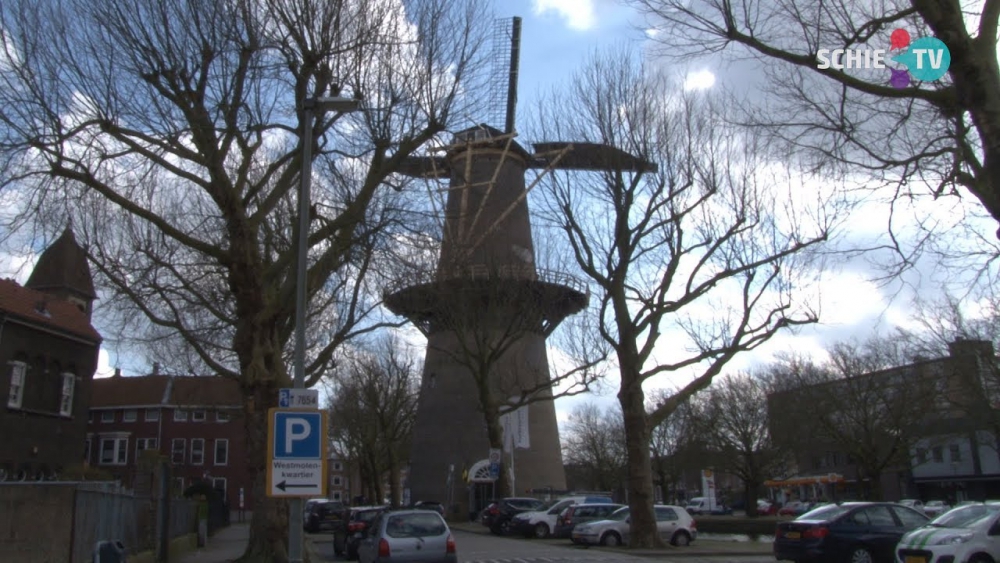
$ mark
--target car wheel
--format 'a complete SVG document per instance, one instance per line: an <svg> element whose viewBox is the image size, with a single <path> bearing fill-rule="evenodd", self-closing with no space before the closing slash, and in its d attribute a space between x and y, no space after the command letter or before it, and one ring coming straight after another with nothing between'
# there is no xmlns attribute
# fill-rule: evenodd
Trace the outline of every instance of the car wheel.
<svg viewBox="0 0 1000 563"><path fill-rule="evenodd" d="M867 549L863 548L856 548L852 553L850 559L850 563L875 563L871 553Z"/></svg>
<svg viewBox="0 0 1000 563"><path fill-rule="evenodd" d="M549 537L550 533L548 526L544 523L538 523L534 529L534 534L536 538L541 539L545 539Z"/></svg>
<svg viewBox="0 0 1000 563"><path fill-rule="evenodd" d="M609 546L613 547L620 546L622 543L621 537L615 532L608 532L601 536L600 540L600 544L605 546Z"/></svg>
<svg viewBox="0 0 1000 563"><path fill-rule="evenodd" d="M688 546L690 543L690 537L687 532L682 530L675 533L671 540L671 544L677 546Z"/></svg>

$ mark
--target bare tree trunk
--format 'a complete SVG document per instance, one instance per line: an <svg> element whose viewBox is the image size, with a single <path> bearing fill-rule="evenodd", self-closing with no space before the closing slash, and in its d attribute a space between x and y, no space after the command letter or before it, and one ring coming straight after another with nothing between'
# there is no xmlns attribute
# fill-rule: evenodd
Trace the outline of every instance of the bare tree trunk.
<svg viewBox="0 0 1000 563"><path fill-rule="evenodd" d="M635 548L662 547L663 543L657 532L654 510L654 497L652 487L652 472L649 445L650 437L645 413L644 396L638 374L629 378L623 373L622 387L618 395L624 416L626 447L628 463L628 503L630 508L631 530L629 546ZM634 382L625 384L630 378Z"/></svg>
<svg viewBox="0 0 1000 563"><path fill-rule="evenodd" d="M241 563L284 563L288 561L288 507L285 499L278 499L267 496L265 457L268 425L267 410L271 402L277 403L277 386L271 380L259 383L244 393L249 399L244 408L244 419L248 456L253 487L253 512L250 527L250 537L246 551L237 561Z"/></svg>
<svg viewBox="0 0 1000 563"><path fill-rule="evenodd" d="M400 478L401 472L398 457L395 451L390 451L389 456L389 469L390 481L389 485L390 489L391 506L395 508L399 508L401 501Z"/></svg>

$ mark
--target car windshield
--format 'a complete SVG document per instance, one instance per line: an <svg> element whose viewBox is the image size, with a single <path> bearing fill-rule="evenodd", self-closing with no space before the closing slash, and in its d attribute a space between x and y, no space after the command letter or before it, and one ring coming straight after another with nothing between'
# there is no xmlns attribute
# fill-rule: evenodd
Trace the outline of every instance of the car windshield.
<svg viewBox="0 0 1000 563"><path fill-rule="evenodd" d="M429 537L444 535L446 531L445 523L437 514L429 513L422 513L391 515L386 525L386 534L391 537L396 538Z"/></svg>
<svg viewBox="0 0 1000 563"><path fill-rule="evenodd" d="M620 521L624 521L628 518L630 513L628 507L624 507L614 512L609 518L609 520Z"/></svg>
<svg viewBox="0 0 1000 563"><path fill-rule="evenodd" d="M835 505L826 505L807 512L795 519L798 520L831 520L841 515L849 510L849 508Z"/></svg>
<svg viewBox="0 0 1000 563"><path fill-rule="evenodd" d="M973 505L956 509L939 516L930 523L931 526L939 527L958 528L971 528L1000 511L1000 507L996 506L982 505Z"/></svg>

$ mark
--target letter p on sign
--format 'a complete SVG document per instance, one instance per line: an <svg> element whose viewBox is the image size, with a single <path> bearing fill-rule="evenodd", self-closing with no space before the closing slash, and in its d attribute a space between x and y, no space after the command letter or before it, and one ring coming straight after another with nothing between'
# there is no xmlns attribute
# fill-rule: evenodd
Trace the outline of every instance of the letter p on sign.
<svg viewBox="0 0 1000 563"><path fill-rule="evenodd" d="M285 435L285 442L284 453L290 455L294 452L293 446L295 441L304 440L311 434L309 421L301 418L294 418L288 417L285 421L286 426Z"/></svg>

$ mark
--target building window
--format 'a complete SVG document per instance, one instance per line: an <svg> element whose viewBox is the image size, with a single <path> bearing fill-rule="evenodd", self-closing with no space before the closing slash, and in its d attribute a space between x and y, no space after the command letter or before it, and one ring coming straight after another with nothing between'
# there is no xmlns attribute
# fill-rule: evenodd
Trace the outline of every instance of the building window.
<svg viewBox="0 0 1000 563"><path fill-rule="evenodd" d="M192 421L197 422L204 422L207 418L206 411L202 410L196 410L192 412Z"/></svg>
<svg viewBox="0 0 1000 563"><path fill-rule="evenodd" d="M195 465L202 465L204 462L204 439L198 438L191 439L191 463Z"/></svg>
<svg viewBox="0 0 1000 563"><path fill-rule="evenodd" d="M111 410L101 411L101 423L111 423L115 422L115 411Z"/></svg>
<svg viewBox="0 0 1000 563"><path fill-rule="evenodd" d="M128 438L101 438L100 465L125 465L127 461L127 454Z"/></svg>
<svg viewBox="0 0 1000 563"><path fill-rule="evenodd" d="M331 500L337 501L341 501L342 499L341 492L339 491L334 491L333 494L333 499Z"/></svg>
<svg viewBox="0 0 1000 563"><path fill-rule="evenodd" d="M334 471L341 471L342 469L342 463L340 462L335 462L334 461L333 466Z"/></svg>
<svg viewBox="0 0 1000 563"><path fill-rule="evenodd" d="M188 415L187 411L180 409L174 409L174 421L188 421Z"/></svg>
<svg viewBox="0 0 1000 563"><path fill-rule="evenodd" d="M224 411L217 411L216 414L216 421L219 422L228 422L230 419L229 413Z"/></svg>
<svg viewBox="0 0 1000 563"><path fill-rule="evenodd" d="M64 373L61 375L62 383L59 414L65 417L71 417L73 412L75 381L75 375L71 373Z"/></svg>
<svg viewBox="0 0 1000 563"><path fill-rule="evenodd" d="M342 481L341 477L337 476L333 477L333 486L339 487L342 485Z"/></svg>
<svg viewBox="0 0 1000 563"><path fill-rule="evenodd" d="M226 478L221 478L217 477L212 479L213 489L220 491L223 499L226 499L227 482Z"/></svg>
<svg viewBox="0 0 1000 563"><path fill-rule="evenodd" d="M159 421L160 415L159 409L145 409L144 421Z"/></svg>
<svg viewBox="0 0 1000 563"><path fill-rule="evenodd" d="M176 488L177 493L179 494L183 493L184 489L184 477L174 477L174 484Z"/></svg>
<svg viewBox="0 0 1000 563"><path fill-rule="evenodd" d="M939 463L943 462L943 448L940 446L934 446L932 449L932 458L935 463Z"/></svg>
<svg viewBox="0 0 1000 563"><path fill-rule="evenodd" d="M24 392L24 386L26 382L26 364L23 362L11 362L11 376L8 400L7 404L9 408L20 409L22 404Z"/></svg>
<svg viewBox="0 0 1000 563"><path fill-rule="evenodd" d="M957 444L952 444L949 446L950 452L950 458L952 462L961 462L961 457L960 446Z"/></svg>
<svg viewBox="0 0 1000 563"><path fill-rule="evenodd" d="M174 464L184 464L185 460L185 439L181 438L174 438L171 443L171 462Z"/></svg>
<svg viewBox="0 0 1000 563"><path fill-rule="evenodd" d="M214 465L227 465L228 461L228 439L215 439L215 448Z"/></svg>
<svg viewBox="0 0 1000 563"><path fill-rule="evenodd" d="M917 463L922 464L927 462L928 456L927 457L928 452L926 448L918 447L916 451Z"/></svg>
<svg viewBox="0 0 1000 563"><path fill-rule="evenodd" d="M123 422L135 422L137 419L137 409L127 409L123 411Z"/></svg>
<svg viewBox="0 0 1000 563"><path fill-rule="evenodd" d="M147 450L157 450L157 438L139 438L136 442L136 459L138 459L142 451Z"/></svg>

